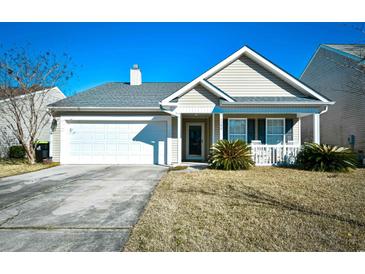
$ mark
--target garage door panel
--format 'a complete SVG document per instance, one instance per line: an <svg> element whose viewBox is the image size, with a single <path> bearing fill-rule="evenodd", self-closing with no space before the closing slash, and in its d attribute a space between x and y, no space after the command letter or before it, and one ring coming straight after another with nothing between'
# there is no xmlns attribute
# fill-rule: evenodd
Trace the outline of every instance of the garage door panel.
<svg viewBox="0 0 365 274"><path fill-rule="evenodd" d="M158 122L84 122L70 123L67 163L78 164L150 164L165 163L166 159L167 131L167 125L163 120Z"/></svg>

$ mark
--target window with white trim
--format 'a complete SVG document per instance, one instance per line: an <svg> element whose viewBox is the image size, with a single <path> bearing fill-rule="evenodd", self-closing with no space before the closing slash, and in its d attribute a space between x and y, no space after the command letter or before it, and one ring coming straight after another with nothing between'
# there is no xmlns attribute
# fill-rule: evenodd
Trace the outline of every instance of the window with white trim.
<svg viewBox="0 0 365 274"><path fill-rule="evenodd" d="M279 118L268 118L266 121L266 127L267 125L266 132L266 143L274 145L278 144L282 144L284 143L285 133L285 119Z"/></svg>
<svg viewBox="0 0 365 274"><path fill-rule="evenodd" d="M243 119L239 118L241 119L228 119L228 140L236 140L238 139L247 142L247 119Z"/></svg>

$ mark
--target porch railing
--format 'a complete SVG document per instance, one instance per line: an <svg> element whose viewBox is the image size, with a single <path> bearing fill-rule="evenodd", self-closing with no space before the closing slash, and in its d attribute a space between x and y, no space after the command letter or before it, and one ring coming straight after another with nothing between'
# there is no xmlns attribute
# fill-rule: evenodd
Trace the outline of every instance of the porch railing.
<svg viewBox="0 0 365 274"><path fill-rule="evenodd" d="M291 164L295 162L295 159L300 149L300 145L272 145L260 144L251 145L252 156L254 161L257 166L267 166L281 164Z"/></svg>

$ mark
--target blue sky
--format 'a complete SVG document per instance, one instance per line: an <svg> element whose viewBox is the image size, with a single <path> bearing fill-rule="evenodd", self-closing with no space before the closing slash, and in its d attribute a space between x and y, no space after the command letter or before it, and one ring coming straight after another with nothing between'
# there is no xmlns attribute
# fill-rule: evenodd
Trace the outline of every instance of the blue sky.
<svg viewBox="0 0 365 274"><path fill-rule="evenodd" d="M357 31L352 27L360 23L204 23L0 23L0 30L1 44L5 47L20 46L31 43L31 50L49 50L59 54L66 52L73 58L75 77L61 88L68 95L78 92L108 81L129 81L129 69L133 64L138 63L142 69L143 81L189 81L237 50L244 45L249 46L295 76L299 76L320 43L365 43L365 35Z"/></svg>

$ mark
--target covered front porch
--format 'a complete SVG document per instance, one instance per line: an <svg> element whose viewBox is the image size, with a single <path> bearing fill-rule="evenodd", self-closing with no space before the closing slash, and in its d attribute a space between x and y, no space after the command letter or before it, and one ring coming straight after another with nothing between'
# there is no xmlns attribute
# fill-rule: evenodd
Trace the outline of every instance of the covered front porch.
<svg viewBox="0 0 365 274"><path fill-rule="evenodd" d="M252 156L257 166L274 165L282 163L292 163L300 149L301 143L301 118L305 114L295 113L269 113L265 114L255 113L226 113L222 112L202 113L179 113L173 122L173 127L176 127L177 151L177 162L205 162L208 160L209 150L212 144L222 139L232 140L236 139L240 139L250 144L252 151ZM314 123L318 124L315 128L314 139L319 144L319 113L312 113Z"/></svg>

